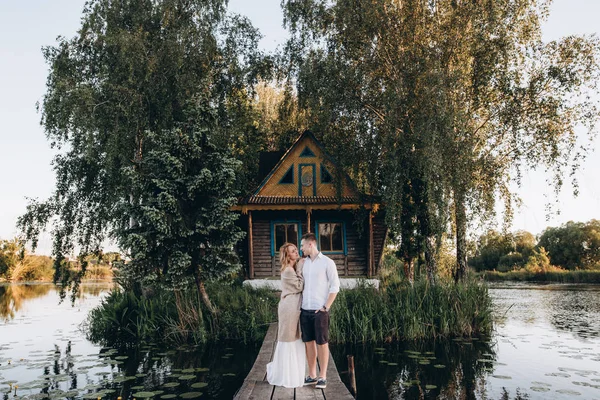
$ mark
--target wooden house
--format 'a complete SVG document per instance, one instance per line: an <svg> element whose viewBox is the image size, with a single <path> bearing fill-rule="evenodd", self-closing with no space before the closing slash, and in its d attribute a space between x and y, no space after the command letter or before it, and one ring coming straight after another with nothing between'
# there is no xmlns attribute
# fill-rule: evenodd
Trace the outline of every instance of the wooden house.
<svg viewBox="0 0 600 400"><path fill-rule="evenodd" d="M376 273L381 258L387 231L384 221L382 207L371 199L367 202L361 202L361 195L348 175L343 173L340 197L335 181L335 162L327 153L323 146L310 131L305 131L285 153L262 153L260 169L266 176L255 190L239 202L235 209L242 213L241 222L248 235L241 248L242 258L247 261L247 275L250 279L280 275L279 248L285 241L299 245L301 237L306 232L315 232L320 250L335 261L340 276L369 277ZM356 209L364 209L368 214L357 227Z"/></svg>

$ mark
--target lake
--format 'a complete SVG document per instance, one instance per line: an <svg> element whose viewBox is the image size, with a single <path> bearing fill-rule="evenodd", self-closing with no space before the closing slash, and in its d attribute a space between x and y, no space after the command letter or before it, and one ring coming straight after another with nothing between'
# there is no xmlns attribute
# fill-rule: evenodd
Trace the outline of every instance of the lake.
<svg viewBox="0 0 600 400"><path fill-rule="evenodd" d="M73 306L68 297L61 305L57 288L50 284L0 284L0 398L13 399L16 390L18 398L41 399L91 399L144 398L165 399L174 398L231 399L251 368L258 353L260 345L245 345L234 343L222 343L216 346L185 347L173 349L165 349L150 345L135 350L103 348L88 341L81 329L89 311L100 303L102 296L112 288L110 283L96 284L83 284L82 289Z"/></svg>
<svg viewBox="0 0 600 400"><path fill-rule="evenodd" d="M496 320L494 332L490 337L372 345L332 346L333 354L342 378L348 385L347 354L355 356L358 399L572 399L600 399L600 286L578 285L495 284L490 286ZM150 345L134 350L103 348L87 341L81 329L89 310L99 304L111 284L85 284L72 307L69 298L60 304L57 288L50 284L0 284L0 398L24 398L38 399L51 398L89 399L170 398L231 399L254 363L261 343L252 346L230 343L206 346L165 349Z"/></svg>
<svg viewBox="0 0 600 400"><path fill-rule="evenodd" d="M532 284L491 284L489 291L494 303L495 327L492 336L462 340L415 342L378 345L336 346L333 353L339 371L347 370L347 354L354 355L358 399L517 399L521 398L540 399L600 399L600 285ZM348 374L341 373L342 380L348 385Z"/></svg>

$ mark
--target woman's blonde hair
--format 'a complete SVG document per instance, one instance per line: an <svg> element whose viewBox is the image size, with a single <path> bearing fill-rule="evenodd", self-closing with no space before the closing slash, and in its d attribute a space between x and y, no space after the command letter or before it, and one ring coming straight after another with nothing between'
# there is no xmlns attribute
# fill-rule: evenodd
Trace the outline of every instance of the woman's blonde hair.
<svg viewBox="0 0 600 400"><path fill-rule="evenodd" d="M286 242L280 247L279 252L281 267L281 271L282 271L288 266L289 262L288 252L287 249L291 246L297 247L296 246L296 245L292 243ZM293 266L295 270L295 265L293 265Z"/></svg>

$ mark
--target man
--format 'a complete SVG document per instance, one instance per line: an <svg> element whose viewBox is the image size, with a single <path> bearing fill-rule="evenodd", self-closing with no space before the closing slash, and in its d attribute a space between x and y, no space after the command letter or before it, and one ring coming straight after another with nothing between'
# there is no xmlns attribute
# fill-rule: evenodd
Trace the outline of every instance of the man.
<svg viewBox="0 0 600 400"><path fill-rule="evenodd" d="M305 379L304 384L309 385L315 384L317 388L325 389L327 382L327 369L329 357L329 311L339 291L340 283L335 263L328 257L324 255L318 250L316 238L314 233L308 233L302 236L301 249L305 259L303 270L304 280L304 285L300 319L302 334L302 339L305 343L309 374ZM320 364L320 372L317 377L317 356Z"/></svg>

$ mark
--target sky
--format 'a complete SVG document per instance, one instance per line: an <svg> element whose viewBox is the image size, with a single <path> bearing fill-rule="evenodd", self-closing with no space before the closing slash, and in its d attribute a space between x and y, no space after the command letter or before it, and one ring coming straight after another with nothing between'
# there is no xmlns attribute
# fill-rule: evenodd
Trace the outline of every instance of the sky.
<svg viewBox="0 0 600 400"><path fill-rule="evenodd" d="M53 193L55 179L51 164L54 153L46 139L35 104L42 101L48 69L41 52L41 47L54 45L58 36L73 37L79 27L84 0L0 0L0 239L11 239L17 234L16 219L25 212L28 198L46 199ZM515 189L522 200L522 207L515 212L513 230L522 229L538 234L549 226L557 226L569 221L586 221L600 218L600 138L592 142L592 150L577 175L580 184L578 197L574 197L572 187L567 183L557 198L546 182L548 175L541 169L524 173L521 187ZM543 27L543 39L547 41L573 34L600 34L600 0L555 0L550 15ZM232 11L247 16L263 35L260 46L264 51L272 51L288 37L283 27L280 0L230 0L229 7ZM47 233L40 238L37 254L49 254L51 243ZM556 202L559 213L547 215L546 204Z"/></svg>

